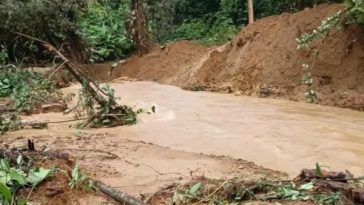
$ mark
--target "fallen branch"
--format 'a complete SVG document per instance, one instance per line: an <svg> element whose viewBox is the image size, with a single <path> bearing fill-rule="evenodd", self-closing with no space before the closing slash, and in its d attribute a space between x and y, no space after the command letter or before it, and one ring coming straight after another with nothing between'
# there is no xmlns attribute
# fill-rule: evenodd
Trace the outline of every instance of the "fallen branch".
<svg viewBox="0 0 364 205"><path fill-rule="evenodd" d="M90 79L89 77L67 58L56 48L49 43L40 39L21 33L17 32L13 32L16 34L30 39L38 42L42 43L45 48L50 52L54 53L61 58L65 67L73 76L78 82L85 86L85 89L89 91L90 95L96 100L101 107L105 106L107 102L105 98L99 94L101 93L106 96L108 95L101 89L97 86L95 82ZM93 85L94 87L90 86Z"/></svg>
<svg viewBox="0 0 364 205"><path fill-rule="evenodd" d="M61 68L64 64L65 69L82 85L84 90L87 94L87 98L91 98L90 101L92 101L92 105L85 105L84 110L86 106L87 108L94 110L95 108L99 111L94 115L88 114L90 115L87 121L80 126L81 129L89 125L92 127L99 127L107 125L108 127L115 126L125 125L130 124L135 124L138 112L133 111L132 107L118 105L113 95L113 91L111 92L105 91L99 87L99 85L92 80L83 70L79 68L61 53L59 50L49 43L40 39L22 33L16 32L12 32L20 36L22 36L38 42L42 44L47 51L58 56L62 61ZM112 114L112 116L105 116L102 114ZM93 106L94 102L98 104L98 106ZM115 117L119 115L120 113L120 118Z"/></svg>
<svg viewBox="0 0 364 205"><path fill-rule="evenodd" d="M93 182L96 187L97 188L103 193L111 197L116 201L126 205L147 205L147 204L136 198L127 194L114 189L111 187L99 181L95 180Z"/></svg>

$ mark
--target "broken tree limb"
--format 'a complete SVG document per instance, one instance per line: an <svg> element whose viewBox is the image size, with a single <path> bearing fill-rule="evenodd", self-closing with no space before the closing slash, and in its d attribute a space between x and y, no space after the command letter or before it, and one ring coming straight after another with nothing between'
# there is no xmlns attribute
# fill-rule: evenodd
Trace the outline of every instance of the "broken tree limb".
<svg viewBox="0 0 364 205"><path fill-rule="evenodd" d="M113 93L105 91L99 87L99 85L92 80L83 70L79 68L62 54L59 50L49 43L31 36L17 32L12 32L14 33L40 43L44 46L47 51L58 56L63 62L65 69L82 85L88 99L91 98L92 100L92 105L81 106L82 109L86 109L97 110L96 115L92 115L93 113L88 113L89 120L80 128L83 128L89 125L96 128L103 126L115 126L131 124L135 124L137 120L137 114L140 114L134 111L132 107L126 106L122 106L118 105L113 95ZM103 116L103 114L121 114L120 118ZM98 106L93 107L95 102Z"/></svg>
<svg viewBox="0 0 364 205"><path fill-rule="evenodd" d="M14 33L21 36L25 37L38 42L42 43L43 45L48 51L53 53L60 57L62 60L66 70L71 73L74 78L82 85L86 87L85 88L101 107L105 106L107 102L105 98L101 95L99 94L107 95L104 91L97 86L95 82L94 82L82 71L59 51L59 50L49 43L40 39L21 33L17 32L12 32Z"/></svg>
<svg viewBox="0 0 364 205"><path fill-rule="evenodd" d="M93 182L96 187L102 192L107 195L111 197L118 202L119 202L126 205L148 205L136 198L127 194L114 189L111 187L105 184L100 181L96 180L93 181Z"/></svg>

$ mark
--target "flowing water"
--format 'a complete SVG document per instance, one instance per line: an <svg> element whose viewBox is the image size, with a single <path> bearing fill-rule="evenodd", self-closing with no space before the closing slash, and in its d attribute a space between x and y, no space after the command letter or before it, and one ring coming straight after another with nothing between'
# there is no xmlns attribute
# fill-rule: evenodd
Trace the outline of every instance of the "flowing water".
<svg viewBox="0 0 364 205"><path fill-rule="evenodd" d="M364 174L364 113L351 110L278 100L257 98L205 92L197 92L185 91L175 87L149 82L125 82L111 84L116 91L116 95L122 97L121 102L131 105L137 105L146 109L156 106L156 113L142 116L140 121L137 125L105 129L109 132L116 134L121 137L145 141L178 150L205 154L222 155L249 160L266 167L287 172L292 175L296 175L301 168L313 168L316 162L336 170L349 170L356 174ZM66 92L74 92L79 86L74 86L66 89Z"/></svg>

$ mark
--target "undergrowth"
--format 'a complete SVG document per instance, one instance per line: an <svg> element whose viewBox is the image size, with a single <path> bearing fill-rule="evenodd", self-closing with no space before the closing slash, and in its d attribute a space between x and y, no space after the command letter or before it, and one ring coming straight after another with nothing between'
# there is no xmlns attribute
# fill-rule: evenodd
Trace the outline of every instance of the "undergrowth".
<svg viewBox="0 0 364 205"><path fill-rule="evenodd" d="M7 159L0 159L0 203L4 205L11 205L15 204L20 205L27 205L27 198L17 196L19 190L26 187L35 187L45 180L53 174L54 170L50 169L46 169L39 167L35 167L31 162L25 163L21 155L20 154L15 165L10 163Z"/></svg>
<svg viewBox="0 0 364 205"><path fill-rule="evenodd" d="M59 101L62 96L60 92L56 90L55 84L50 80L45 78L39 74L25 70L15 71L12 70L0 73L0 97L10 97L12 107L16 109L19 113L24 112L31 112L40 107L42 104Z"/></svg>
<svg viewBox="0 0 364 205"><path fill-rule="evenodd" d="M239 29L232 23L231 19L221 18L210 24L206 23L203 19L183 22L176 30L174 34L174 39L196 40L201 43L207 45L222 44L226 42L231 40L235 36Z"/></svg>
<svg viewBox="0 0 364 205"><path fill-rule="evenodd" d="M312 182L303 183L287 182L280 182L263 179L255 181L245 181L239 178L233 178L225 181L217 180L211 180L204 178L200 178L179 187L173 192L172 200L173 204L179 205L196 204L213 204L217 205L232 204L239 204L242 202L247 202L256 200L261 201L270 201L274 200L282 202L296 202L300 201L307 202L311 202L316 204L335 205L343 205L345 200L343 195L339 192L335 192L320 190L314 186Z"/></svg>
<svg viewBox="0 0 364 205"><path fill-rule="evenodd" d="M7 132L17 130L23 128L21 121L20 115L25 113L30 114L38 110L40 110L42 105L45 104L57 102L62 101L62 96L61 92L56 89L54 82L49 79L45 78L41 75L27 70L10 69L0 73L0 98L8 98L10 101L10 108L15 111L9 112L0 112L0 134L4 134Z"/></svg>
<svg viewBox="0 0 364 205"><path fill-rule="evenodd" d="M107 3L95 3L89 4L83 12L80 12L77 23L83 37L87 40L91 47L91 53L90 62L100 62L124 58L131 54L134 50L134 44L127 34L126 28L122 19L126 19L127 17L129 5L125 3L120 3L116 5L112 6Z"/></svg>

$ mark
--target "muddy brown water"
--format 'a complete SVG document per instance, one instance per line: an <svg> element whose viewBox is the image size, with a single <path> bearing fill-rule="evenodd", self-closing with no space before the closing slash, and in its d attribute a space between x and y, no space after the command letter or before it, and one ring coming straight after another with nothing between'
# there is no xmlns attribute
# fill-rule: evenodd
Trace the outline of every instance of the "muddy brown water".
<svg viewBox="0 0 364 205"><path fill-rule="evenodd" d="M293 176L297 174L302 168L313 168L317 162L333 170L349 170L355 174L364 174L364 113L356 111L273 99L266 99L205 92L197 92L185 91L176 87L149 82L124 82L110 84L115 90L117 96L121 96L121 102L148 110L155 105L156 113L151 115L145 114L140 117L140 121L137 125L97 130L97 132L106 131L123 139L139 140L181 151L227 156L252 161L265 167L286 172ZM69 118L72 116L58 116L62 114L42 114L33 117L39 120L56 120ZM74 86L65 89L65 93L76 92L80 86ZM76 132L69 128L61 127L57 132Z"/></svg>

